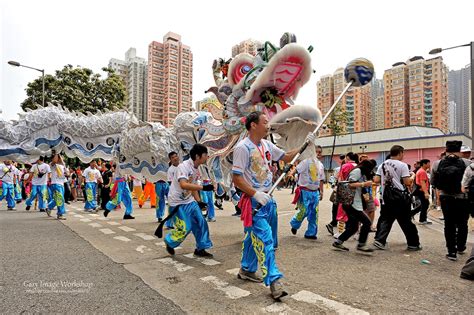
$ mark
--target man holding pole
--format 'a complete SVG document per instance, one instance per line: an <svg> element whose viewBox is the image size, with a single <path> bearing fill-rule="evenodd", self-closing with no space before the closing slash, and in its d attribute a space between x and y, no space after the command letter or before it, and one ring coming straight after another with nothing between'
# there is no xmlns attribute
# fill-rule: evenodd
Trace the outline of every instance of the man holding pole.
<svg viewBox="0 0 474 315"><path fill-rule="evenodd" d="M265 285L270 287L273 298L278 299L287 295L279 281L283 276L276 265L274 251L274 245L270 220L275 217L277 208L275 200L268 193L271 189L272 181L271 162L282 160L289 164L301 149L296 149L286 153L269 141L262 139L267 136L269 129L267 116L261 112L253 112L246 117L245 126L248 132L248 137L239 142L234 151L232 172L234 185L243 192L239 205L242 210L241 220L244 221L244 229L245 235L243 243L241 266L238 274L238 278L255 282L263 281L256 273L258 267L257 260L260 265ZM310 142L314 141L315 135L311 132L306 140Z"/></svg>

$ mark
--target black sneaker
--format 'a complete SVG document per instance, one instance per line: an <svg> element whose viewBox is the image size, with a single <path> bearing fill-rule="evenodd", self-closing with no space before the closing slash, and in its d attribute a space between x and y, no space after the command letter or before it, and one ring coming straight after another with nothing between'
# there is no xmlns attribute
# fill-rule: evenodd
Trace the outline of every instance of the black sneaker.
<svg viewBox="0 0 474 315"><path fill-rule="evenodd" d="M349 251L349 248L345 247L342 243L335 242L331 245L337 249L335 250L345 251Z"/></svg>
<svg viewBox="0 0 474 315"><path fill-rule="evenodd" d="M46 210L44 209L40 209L39 212L46 212Z"/></svg>
<svg viewBox="0 0 474 315"><path fill-rule="evenodd" d="M136 218L128 214L125 214L123 218L125 220L130 219L134 219Z"/></svg>
<svg viewBox="0 0 474 315"><path fill-rule="evenodd" d="M416 246L407 246L407 250L410 251L418 251L422 250L422 246L420 245Z"/></svg>
<svg viewBox="0 0 474 315"><path fill-rule="evenodd" d="M175 251L174 248L170 247L167 243L166 245L166 251L171 255L175 255Z"/></svg>
<svg viewBox="0 0 474 315"><path fill-rule="evenodd" d="M305 235L304 238L306 239L317 240L317 236L313 235L308 235L310 236Z"/></svg>
<svg viewBox="0 0 474 315"><path fill-rule="evenodd" d="M104 217L107 217L110 212L109 210L104 210L104 214L103 212Z"/></svg>
<svg viewBox="0 0 474 315"><path fill-rule="evenodd" d="M232 214L232 216L241 216L241 213L237 212L233 213L235 214Z"/></svg>
<svg viewBox="0 0 474 315"><path fill-rule="evenodd" d="M200 249L202 250L195 249L194 254L194 256L209 258L213 258L213 256L210 252L209 254L205 249Z"/></svg>
<svg viewBox="0 0 474 315"><path fill-rule="evenodd" d="M30 210L31 206L26 206L25 210L28 211Z"/></svg>
<svg viewBox="0 0 474 315"><path fill-rule="evenodd" d="M374 252L374 249L370 247L365 244L360 244L362 245L358 245L357 248L358 251L366 253L370 253Z"/></svg>
<svg viewBox="0 0 474 315"><path fill-rule="evenodd" d="M378 241L374 241L374 244L373 242L374 247L375 247L380 250L385 250L387 249L387 245L386 244L382 244L382 243Z"/></svg>
<svg viewBox="0 0 474 315"><path fill-rule="evenodd" d="M158 223L160 223L164 220L162 218L158 218Z"/></svg>
<svg viewBox="0 0 474 315"><path fill-rule="evenodd" d="M298 234L297 233L297 229L293 228L291 228L291 233L294 235Z"/></svg>
<svg viewBox="0 0 474 315"><path fill-rule="evenodd" d="M448 253L446 256L446 258L452 261L457 261L457 254L455 253Z"/></svg>
<svg viewBox="0 0 474 315"><path fill-rule="evenodd" d="M334 229L333 231L334 227L330 224L327 224L326 227L328 231L330 234L330 235L334 235Z"/></svg>

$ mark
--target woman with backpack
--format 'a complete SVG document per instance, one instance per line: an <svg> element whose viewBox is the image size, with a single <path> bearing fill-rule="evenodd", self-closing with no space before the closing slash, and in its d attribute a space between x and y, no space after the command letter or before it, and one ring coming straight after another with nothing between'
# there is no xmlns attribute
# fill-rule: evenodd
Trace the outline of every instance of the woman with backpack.
<svg viewBox="0 0 474 315"><path fill-rule="evenodd" d="M375 166L370 160L364 160L357 165L349 174L348 179L349 183L348 185L350 189L355 190L355 192L352 204L348 205L343 205L343 209L348 217L346 224L345 230L335 241L332 246L339 250L348 251L349 249L343 245L344 242L357 232L360 222L362 224L360 230L357 248L357 250L368 253L373 252L373 249L367 246L367 240L371 227L371 220L364 211L363 202L364 195L368 195L367 188L372 187L372 181L368 181L367 178L371 176L371 172Z"/></svg>

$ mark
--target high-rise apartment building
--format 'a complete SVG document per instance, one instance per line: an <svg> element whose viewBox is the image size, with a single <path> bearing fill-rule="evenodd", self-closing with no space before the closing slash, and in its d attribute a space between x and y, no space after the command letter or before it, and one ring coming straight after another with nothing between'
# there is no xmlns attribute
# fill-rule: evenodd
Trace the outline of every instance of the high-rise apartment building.
<svg viewBox="0 0 474 315"><path fill-rule="evenodd" d="M151 122L159 122L167 127L173 124L174 120L178 113L191 110L192 104L192 75L193 57L190 48L181 42L181 36L175 33L169 32L163 38L163 43L154 41L149 44L148 51L148 83L147 120Z"/></svg>
<svg viewBox="0 0 474 315"><path fill-rule="evenodd" d="M373 101L375 105L374 108L374 116L373 114L374 122L374 126L373 130L377 130L384 129L385 123L384 118L385 120L385 111L384 96L383 95L376 97Z"/></svg>
<svg viewBox="0 0 474 315"><path fill-rule="evenodd" d="M239 45L234 45L232 48L232 57L234 57L241 53L248 53L254 56L258 53L258 49L262 47L262 43L258 41L251 39L247 39L238 44Z"/></svg>
<svg viewBox="0 0 474 315"><path fill-rule="evenodd" d="M371 85L371 101L369 111L369 120L368 124L369 126L369 130L383 129L383 124L381 128L377 128L377 123L381 113L382 115L382 120L384 111L377 102L381 98L383 103L384 86L383 88L383 80L375 78L375 73L374 77L370 83ZM380 122L379 125L380 127Z"/></svg>
<svg viewBox="0 0 474 315"><path fill-rule="evenodd" d="M437 127L446 133L448 129L447 84L447 68L443 61L442 57L439 57L426 60L419 56L409 59L406 63L400 62L393 65L391 69L386 70L384 74L385 100L385 128L401 127L411 125L416 125L430 127Z"/></svg>
<svg viewBox="0 0 474 315"><path fill-rule="evenodd" d="M454 102L455 106L455 110L453 113L454 130L450 130L455 133L461 133L469 136L470 118L472 116L468 115L470 108L469 104L470 92L469 93L470 85L470 73L471 69L469 65L464 68L459 70L448 71L448 98L449 102Z"/></svg>
<svg viewBox="0 0 474 315"><path fill-rule="evenodd" d="M345 127L345 131L349 133L365 131L369 130L371 99L371 85L367 85L362 87L352 88L343 96L338 106L348 114L348 122ZM318 107L324 116L328 112L334 101L342 92L346 85L343 68L340 68L335 71L333 75L323 75L317 83L318 103ZM332 131L328 129L323 130L319 133L323 136L332 134Z"/></svg>
<svg viewBox="0 0 474 315"><path fill-rule="evenodd" d="M136 48L130 48L125 54L125 60L121 60L112 58L109 62L109 67L115 70L116 73L123 79L126 90L127 97L126 98L127 107L132 110L135 116L142 121L146 120L146 93L147 65L145 59L136 56Z"/></svg>

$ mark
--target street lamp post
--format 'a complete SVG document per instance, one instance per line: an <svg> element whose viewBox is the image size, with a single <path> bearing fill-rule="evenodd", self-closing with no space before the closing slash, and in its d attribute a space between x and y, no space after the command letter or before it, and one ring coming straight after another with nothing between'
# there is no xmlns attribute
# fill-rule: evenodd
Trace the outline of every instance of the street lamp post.
<svg viewBox="0 0 474 315"><path fill-rule="evenodd" d="M471 142L472 140L471 146L471 150L474 150L474 41L472 41L468 44L461 45L445 48L439 48L433 49L428 53L432 55L441 53L443 51L456 48L470 46L470 54L471 58L470 62L471 84L470 82L471 108Z"/></svg>
<svg viewBox="0 0 474 315"><path fill-rule="evenodd" d="M42 73L42 105L44 108L45 104L45 84L44 69L40 69L24 65L20 64L19 62L13 61L8 61L8 64L14 66L19 67L23 67L31 69L38 71Z"/></svg>

